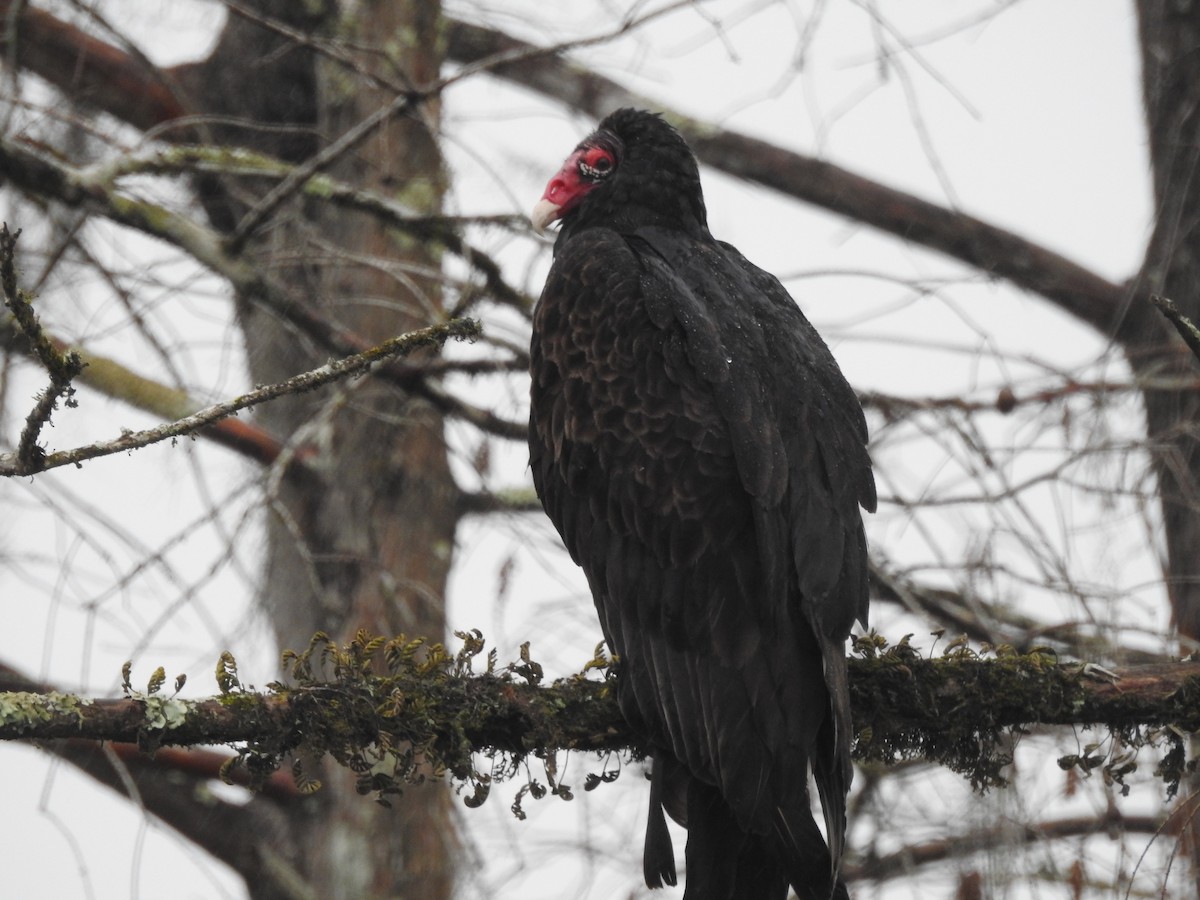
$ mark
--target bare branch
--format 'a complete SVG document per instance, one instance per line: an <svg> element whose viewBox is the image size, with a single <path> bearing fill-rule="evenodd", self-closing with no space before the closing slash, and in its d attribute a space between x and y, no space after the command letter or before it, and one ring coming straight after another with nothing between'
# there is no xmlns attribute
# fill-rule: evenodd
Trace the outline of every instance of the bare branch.
<svg viewBox="0 0 1200 900"><path fill-rule="evenodd" d="M1171 323L1197 359L1200 360L1200 332L1195 323L1180 311L1173 301L1168 298L1157 295L1151 295L1150 301Z"/></svg>
<svg viewBox="0 0 1200 900"><path fill-rule="evenodd" d="M236 177L272 178L288 185L286 193L300 192L311 198L371 214L389 225L421 239L434 242L459 258L483 277L485 287L495 300L527 313L533 306L532 298L507 283L497 262L462 237L460 230L464 224L483 224L527 231L531 228L525 216L500 216L469 218L420 214L392 198L345 183L317 171L309 163L301 167L255 152L239 148L182 145L168 148L154 147L145 152L122 155L89 168L81 174L90 181L113 185L119 177L138 174L190 174L198 172ZM455 315L463 315L466 309L461 305L451 312ZM229 250L233 250L239 243L231 239Z"/></svg>
<svg viewBox="0 0 1200 900"><path fill-rule="evenodd" d="M335 361L275 384L257 388L236 398L216 404L172 422L142 431L127 433L115 439L46 455L36 467L30 467L13 455L0 456L0 475L23 476L70 464L78 465L86 460L140 448L155 443L189 434L237 412L286 395L311 390L337 380L366 372L373 364L393 357L406 355L420 347L439 346L450 338L469 339L479 334L480 326L475 320L459 319L411 332L349 357Z"/></svg>
<svg viewBox="0 0 1200 900"><path fill-rule="evenodd" d="M1020 394L1009 387L1001 387L992 398L976 400L961 396L908 397L875 391L860 392L859 399L864 408L877 410L891 422L915 413L942 410L952 410L964 413L995 412L1006 415L1023 406L1043 406L1084 395L1100 397L1153 390L1178 392L1200 390L1200 379L1172 379L1142 380L1137 382L1113 381L1083 382L1068 378L1060 385Z"/></svg>
<svg viewBox="0 0 1200 900"><path fill-rule="evenodd" d="M458 499L458 507L460 515L475 514L541 512L543 507L532 489L519 489L510 491L486 492L462 492Z"/></svg>
<svg viewBox="0 0 1200 900"><path fill-rule="evenodd" d="M528 438L528 423L509 420L498 415L491 410L468 402L452 395L439 386L420 377L405 384L412 393L422 397L441 413L460 419L489 434L515 441L523 441Z"/></svg>
<svg viewBox="0 0 1200 900"><path fill-rule="evenodd" d="M77 354L84 367L75 382L89 387L105 395L165 420L183 418L201 409L203 405L183 391L138 374L115 360L69 344L48 331L44 333L55 350L61 354L69 351ZM276 438L254 423L226 418L200 430L196 434L261 463L271 463L279 456L281 445ZM13 326L11 320L0 320L0 346L34 357L33 347Z"/></svg>
<svg viewBox="0 0 1200 900"><path fill-rule="evenodd" d="M632 92L603 76L559 56L523 56L519 65L492 62L489 71L598 118L620 106L640 106L665 111L667 118L685 134L702 163L926 246L1047 298L1104 334L1117 329L1126 311L1126 290L1048 249L969 215L953 211L857 175L832 164L665 109L661 103ZM494 29L448 19L448 55L461 63L503 59L502 54L536 49L532 45Z"/></svg>
<svg viewBox="0 0 1200 900"><path fill-rule="evenodd" d="M17 62L63 90L137 127L146 129L186 116L189 111L164 80L158 77L125 51L20 0L0 0L0 53L14 53Z"/></svg>
<svg viewBox="0 0 1200 900"><path fill-rule="evenodd" d="M1159 833L1165 824L1160 819L1144 816L1124 816L1116 808L1110 808L1103 815L1066 818L1025 825L1012 823L970 832L966 834L909 846L884 856L869 858L860 863L848 865L842 873L848 881L872 880L881 881L907 873L920 866L971 855L1002 843L1009 844L1015 839L1025 843L1035 843L1053 839L1066 839L1102 833L1125 832Z"/></svg>
<svg viewBox="0 0 1200 900"><path fill-rule="evenodd" d="M442 88L439 84L429 89L404 93L385 106L379 108L304 162L293 169L242 217L226 241L227 252L238 256L251 235L310 178L362 143L383 124L414 109L418 103Z"/></svg>
<svg viewBox="0 0 1200 900"><path fill-rule="evenodd" d="M65 396L67 407L74 406L72 382L85 365L77 353L69 351L62 353L58 352L44 331L29 299L18 287L15 265L16 243L20 233L12 234L5 223L0 228L0 280L6 305L50 377L50 385L39 394L34 407L28 415L19 440L16 457L20 465L31 471L36 470L44 464L44 449L37 443L42 429L48 423L60 397Z"/></svg>

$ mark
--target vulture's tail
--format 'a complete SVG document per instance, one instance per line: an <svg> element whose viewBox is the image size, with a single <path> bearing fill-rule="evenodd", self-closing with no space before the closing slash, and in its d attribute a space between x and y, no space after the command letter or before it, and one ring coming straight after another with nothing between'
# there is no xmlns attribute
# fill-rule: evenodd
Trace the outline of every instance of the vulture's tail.
<svg viewBox="0 0 1200 900"><path fill-rule="evenodd" d="M653 889L666 885L676 886L676 875L673 845L664 814L664 807L669 801L668 781L671 759L660 751L655 753L652 764L650 802L643 857L644 877L646 885Z"/></svg>
<svg viewBox="0 0 1200 900"><path fill-rule="evenodd" d="M728 805L715 788L693 779L688 790L685 900L787 900L789 883L802 900L849 900L844 883L832 879L830 854L820 831L808 810L788 812L780 811L774 833L768 834L748 834L739 827Z"/></svg>

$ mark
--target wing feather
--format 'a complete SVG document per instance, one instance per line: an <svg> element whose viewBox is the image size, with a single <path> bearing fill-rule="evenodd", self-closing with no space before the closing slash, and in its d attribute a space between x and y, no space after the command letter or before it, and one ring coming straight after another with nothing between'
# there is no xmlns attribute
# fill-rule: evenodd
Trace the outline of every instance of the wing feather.
<svg viewBox="0 0 1200 900"><path fill-rule="evenodd" d="M850 728L843 645L854 619L866 619L865 546L858 507L873 508L875 497L861 409L825 346L778 281L754 267L729 246L644 228L631 236L593 227L562 244L535 316L530 448L534 484L573 557L587 573L608 643L623 661L619 692L623 713L700 780L716 786L747 833L769 834L795 831L807 805L806 758L813 761L835 861L841 853Z"/></svg>

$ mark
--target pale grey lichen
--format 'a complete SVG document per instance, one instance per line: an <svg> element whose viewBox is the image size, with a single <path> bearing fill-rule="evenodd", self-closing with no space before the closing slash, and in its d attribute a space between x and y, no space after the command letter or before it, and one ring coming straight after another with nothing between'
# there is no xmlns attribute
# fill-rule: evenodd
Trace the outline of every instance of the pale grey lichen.
<svg viewBox="0 0 1200 900"><path fill-rule="evenodd" d="M91 705L92 701L88 699L57 692L40 693L30 692L9 692L0 694L0 727L10 728L15 727L18 733L28 731L40 724L60 716L74 714L82 721L81 707Z"/></svg>

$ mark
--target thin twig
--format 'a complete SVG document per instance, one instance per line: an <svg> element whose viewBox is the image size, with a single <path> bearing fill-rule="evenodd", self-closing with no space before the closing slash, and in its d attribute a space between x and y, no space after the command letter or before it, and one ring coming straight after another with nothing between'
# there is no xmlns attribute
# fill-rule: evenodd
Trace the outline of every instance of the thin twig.
<svg viewBox="0 0 1200 900"><path fill-rule="evenodd" d="M38 471L44 464L45 453L38 441L42 428L49 422L61 396L65 396L68 408L74 406L72 381L85 366L80 356L72 351L59 353L43 329L29 299L18 287L15 264L16 243L22 231L11 233L6 222L0 226L0 279L5 303L50 377L50 385L38 394L34 407L26 418L25 426L20 435L16 457L20 465L28 471Z"/></svg>
<svg viewBox="0 0 1200 900"><path fill-rule="evenodd" d="M1197 359L1200 360L1200 332L1195 323L1181 312L1171 299L1158 295L1151 295L1150 300L1174 326L1177 331Z"/></svg>
<svg viewBox="0 0 1200 900"><path fill-rule="evenodd" d="M481 327L475 319L457 319L407 333L359 353L329 363L281 382L261 387L233 399L213 405L176 421L138 432L129 432L115 439L47 455L36 468L31 469L17 456L11 454L0 456L0 476L22 476L70 464L79 466L83 461L139 448L192 433L216 421L280 396L312 390L334 381L364 372L376 363L389 358L406 355L421 347L441 344L450 338L471 339L479 335Z"/></svg>

